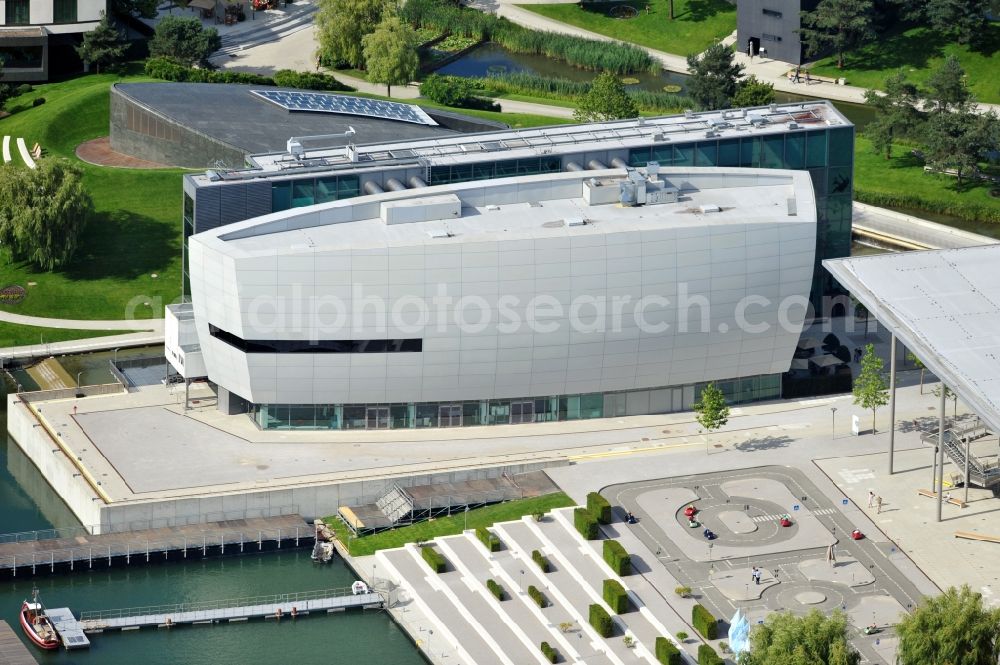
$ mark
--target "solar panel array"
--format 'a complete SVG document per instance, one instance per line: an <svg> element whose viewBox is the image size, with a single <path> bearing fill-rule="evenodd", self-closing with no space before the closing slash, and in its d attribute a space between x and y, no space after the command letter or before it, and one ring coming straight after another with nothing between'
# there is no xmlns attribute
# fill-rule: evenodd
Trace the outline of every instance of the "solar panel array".
<svg viewBox="0 0 1000 665"><path fill-rule="evenodd" d="M372 117L426 125L438 124L418 106L413 105L334 94L280 90L250 90L252 94L292 112L317 112Z"/></svg>

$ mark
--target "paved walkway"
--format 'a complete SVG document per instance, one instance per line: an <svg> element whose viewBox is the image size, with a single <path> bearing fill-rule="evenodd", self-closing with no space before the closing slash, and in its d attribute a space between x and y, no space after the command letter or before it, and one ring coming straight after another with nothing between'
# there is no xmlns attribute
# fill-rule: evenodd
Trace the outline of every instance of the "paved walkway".
<svg viewBox="0 0 1000 665"><path fill-rule="evenodd" d="M170 166L138 158L115 151L111 148L109 137L105 136L78 144L75 154L81 160L94 165L120 168L141 169L153 169L172 168Z"/></svg>
<svg viewBox="0 0 1000 665"><path fill-rule="evenodd" d="M122 334L5 348L0 348L0 359L8 359L27 358L111 349L118 347L152 345L164 343L164 319L132 320L79 320L48 318L22 315L0 310L0 321L18 325L59 329L105 331L129 331Z"/></svg>
<svg viewBox="0 0 1000 665"><path fill-rule="evenodd" d="M13 324L61 329L90 330L115 330L136 331L145 330L162 332L164 324L164 319L122 320L79 320L39 317L16 314L9 311L0 310L0 321Z"/></svg>

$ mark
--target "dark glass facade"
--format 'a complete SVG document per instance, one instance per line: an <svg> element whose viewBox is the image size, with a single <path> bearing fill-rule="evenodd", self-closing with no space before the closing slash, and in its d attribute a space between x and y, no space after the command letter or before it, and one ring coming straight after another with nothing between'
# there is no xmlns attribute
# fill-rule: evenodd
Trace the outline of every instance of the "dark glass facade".
<svg viewBox="0 0 1000 665"><path fill-rule="evenodd" d="M562 159L558 156L545 156L524 159L491 161L482 163L435 166L430 169L430 178L429 185L435 185L509 177L562 172Z"/></svg>
<svg viewBox="0 0 1000 665"><path fill-rule="evenodd" d="M271 183L271 203L272 213L293 208L307 206L355 197L360 194L359 181L358 176L326 176L322 177L277 181Z"/></svg>

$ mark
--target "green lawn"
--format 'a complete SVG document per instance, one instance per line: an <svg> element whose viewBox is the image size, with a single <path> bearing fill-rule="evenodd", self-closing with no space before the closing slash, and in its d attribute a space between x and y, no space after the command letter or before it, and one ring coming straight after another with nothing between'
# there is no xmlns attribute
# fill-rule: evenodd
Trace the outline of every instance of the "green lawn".
<svg viewBox="0 0 1000 665"><path fill-rule="evenodd" d="M670 21L669 0L648 0L644 2L595 2L585 8L579 4L518 5L522 8L565 23L624 41L683 56L700 52L732 33L736 26L736 7L725 0L674 0L675 19ZM630 19L616 19L608 15L612 8L626 3L639 10L638 16Z"/></svg>
<svg viewBox="0 0 1000 665"><path fill-rule="evenodd" d="M48 343L112 335L126 334L130 331L105 331L83 330L61 329L16 325L0 321L0 350L10 347Z"/></svg>
<svg viewBox="0 0 1000 665"><path fill-rule="evenodd" d="M84 183L93 198L96 214L80 238L79 248L71 264L52 272L41 271L26 263L12 262L9 253L0 249L0 284L21 284L30 294L22 303L4 308L20 314L83 319L161 318L164 306L179 296L181 275L181 227L180 223L181 169L151 171L95 167L77 160L73 151L80 142L109 134L109 86L116 80L146 80L140 76L90 75L62 82L37 86L35 90L7 104L14 114L0 121L0 133L24 138L29 146L38 141L50 155L68 158L82 166ZM40 95L47 102L33 109L29 102ZM90 336L83 330L76 337Z"/></svg>
<svg viewBox="0 0 1000 665"><path fill-rule="evenodd" d="M959 191L955 177L925 173L922 162L912 155L908 146L894 146L892 160L887 160L873 152L869 141L862 136L857 136L855 156L855 181L854 198L861 202L884 206L888 205L927 210L956 216L975 221L1000 223L1000 200L989 195L990 186L982 182L973 182L963 178L963 188Z"/></svg>
<svg viewBox="0 0 1000 665"><path fill-rule="evenodd" d="M466 519L468 528L488 527L497 522L509 521L538 512L544 513L556 508L576 505L566 494L559 492L534 498L516 500L484 507L453 515L359 538L353 538L347 526L336 516L327 517L325 521L336 533L341 543L348 543L351 555L356 556L370 555L379 550L399 547L407 543L427 541L436 537L459 534L466 528Z"/></svg>
<svg viewBox="0 0 1000 665"><path fill-rule="evenodd" d="M979 102L1000 103L1000 23L991 23L985 34L974 47L949 42L947 38L925 27L896 28L881 36L878 40L859 49L845 57L845 69L837 70L835 58L824 58L809 68L811 72L824 76L847 78L847 84L867 88L882 88L886 77L903 67L912 81L923 84L935 68L949 55L957 56L966 72L969 85Z"/></svg>

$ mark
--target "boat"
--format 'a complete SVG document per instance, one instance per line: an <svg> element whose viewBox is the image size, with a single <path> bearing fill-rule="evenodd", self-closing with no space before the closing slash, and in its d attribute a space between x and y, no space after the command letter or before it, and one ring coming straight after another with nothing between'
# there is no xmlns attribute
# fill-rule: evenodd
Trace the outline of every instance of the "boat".
<svg viewBox="0 0 1000 665"><path fill-rule="evenodd" d="M314 562L327 563L331 561L334 553L334 547L333 543L321 541L317 540L312 553L311 558Z"/></svg>
<svg viewBox="0 0 1000 665"><path fill-rule="evenodd" d="M61 641L49 618L48 618L44 607L38 598L38 589L33 589L32 601L23 601L20 613L20 624L27 637L37 646L42 649L50 650L58 648Z"/></svg>

